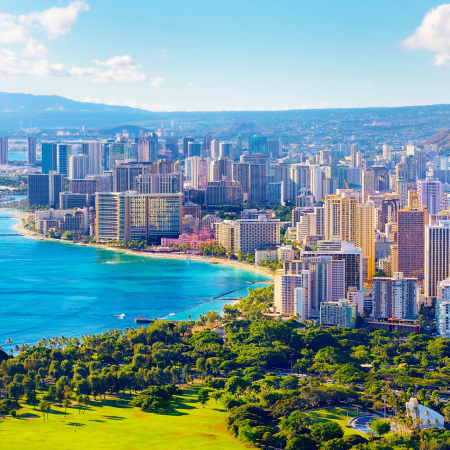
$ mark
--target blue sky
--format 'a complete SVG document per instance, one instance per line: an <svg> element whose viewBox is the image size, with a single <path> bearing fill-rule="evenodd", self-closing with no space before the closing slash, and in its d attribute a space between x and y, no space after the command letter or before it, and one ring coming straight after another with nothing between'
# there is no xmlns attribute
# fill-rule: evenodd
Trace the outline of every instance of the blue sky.
<svg viewBox="0 0 450 450"><path fill-rule="evenodd" d="M169 2L101 0L70 1L62 0L2 0L0 7L0 91L40 94L56 94L73 99L134 106L152 110L254 110L338 107L392 106L422 104L450 103L450 5L426 0L379 0L375 2L344 0L291 1L173 0Z"/></svg>

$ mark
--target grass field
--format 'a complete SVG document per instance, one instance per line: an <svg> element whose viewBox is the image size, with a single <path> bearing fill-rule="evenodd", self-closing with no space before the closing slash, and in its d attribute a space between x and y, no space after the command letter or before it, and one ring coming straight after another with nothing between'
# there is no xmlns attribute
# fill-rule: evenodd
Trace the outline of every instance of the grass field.
<svg viewBox="0 0 450 450"><path fill-rule="evenodd" d="M49 414L49 420L44 421L41 412L25 405L20 411L16 420L9 416L4 420L0 420L0 450L26 449L99 450L143 450L214 449L221 450L249 448L228 433L225 424L225 413L220 403L216 405L214 400L209 401L204 409L196 400L197 388L186 389L183 396L175 397L174 406L165 414L145 413L138 408L128 407L129 396L118 398L110 398L96 402L92 400L84 414L79 414L78 407L68 408L66 416L62 408L55 407Z"/></svg>
<svg viewBox="0 0 450 450"><path fill-rule="evenodd" d="M365 436L364 434L357 431L351 428L347 428L346 425L350 419L357 416L357 414L355 410L351 408L339 407L329 407L331 408L326 408L308 412L304 414L310 417L313 423L322 423L328 421L332 421L337 423L342 426L343 430L346 435L353 434L357 434ZM347 417L347 411L348 413L348 420Z"/></svg>

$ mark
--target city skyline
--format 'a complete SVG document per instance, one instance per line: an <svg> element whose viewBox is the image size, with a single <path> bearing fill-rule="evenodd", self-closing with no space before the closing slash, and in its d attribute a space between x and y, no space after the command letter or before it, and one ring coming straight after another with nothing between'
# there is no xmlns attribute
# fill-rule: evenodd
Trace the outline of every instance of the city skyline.
<svg viewBox="0 0 450 450"><path fill-rule="evenodd" d="M35 2L27 1L6 5L0 14L0 42L2 91L38 94L56 94L77 100L130 106L157 111L185 110L269 110L412 105L450 102L450 97L445 91L450 54L448 23L450 19L450 4L429 1L391 2L383 1L373 5L362 5L350 0L338 5L328 1L313 5L304 2L283 4L283 9L271 2L260 3L259 7L233 2L218 6L199 1L188 3L174 2L170 10L161 5L136 2L136 7L107 3L102 0L42 1L37 9Z"/></svg>

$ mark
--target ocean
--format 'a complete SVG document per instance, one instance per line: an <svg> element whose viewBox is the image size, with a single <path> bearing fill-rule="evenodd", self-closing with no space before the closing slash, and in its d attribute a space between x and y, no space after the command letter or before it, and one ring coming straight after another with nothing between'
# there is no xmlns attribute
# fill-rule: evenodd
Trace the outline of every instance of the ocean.
<svg viewBox="0 0 450 450"><path fill-rule="evenodd" d="M224 298L238 298L245 295L249 287L261 287L260 283L252 286L253 282L268 281L267 277L238 268L193 261L154 259L107 250L10 235L18 232L10 228L18 221L9 214L0 214L0 346L6 347L6 339L11 338L15 344L33 344L43 337L63 336L68 337L97 333L116 328L136 327L135 318L141 314L149 318L161 318L179 320L198 319L198 315L213 310L220 312L227 301L210 299L235 290Z"/></svg>

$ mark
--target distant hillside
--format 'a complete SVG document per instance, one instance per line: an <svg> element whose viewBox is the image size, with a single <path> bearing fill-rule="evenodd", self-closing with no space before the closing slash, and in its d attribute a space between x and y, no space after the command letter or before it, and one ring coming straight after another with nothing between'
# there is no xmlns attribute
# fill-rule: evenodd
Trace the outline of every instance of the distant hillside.
<svg viewBox="0 0 450 450"><path fill-rule="evenodd" d="M264 125L246 121L240 121L233 124L214 130L212 133L214 137L236 136L240 133L243 138L247 138L254 135L265 136L271 134L271 128Z"/></svg>
<svg viewBox="0 0 450 450"><path fill-rule="evenodd" d="M449 129L445 130L444 130L428 139L424 144L429 145L434 144L438 145L438 148L449 148L450 146L450 130Z"/></svg>

